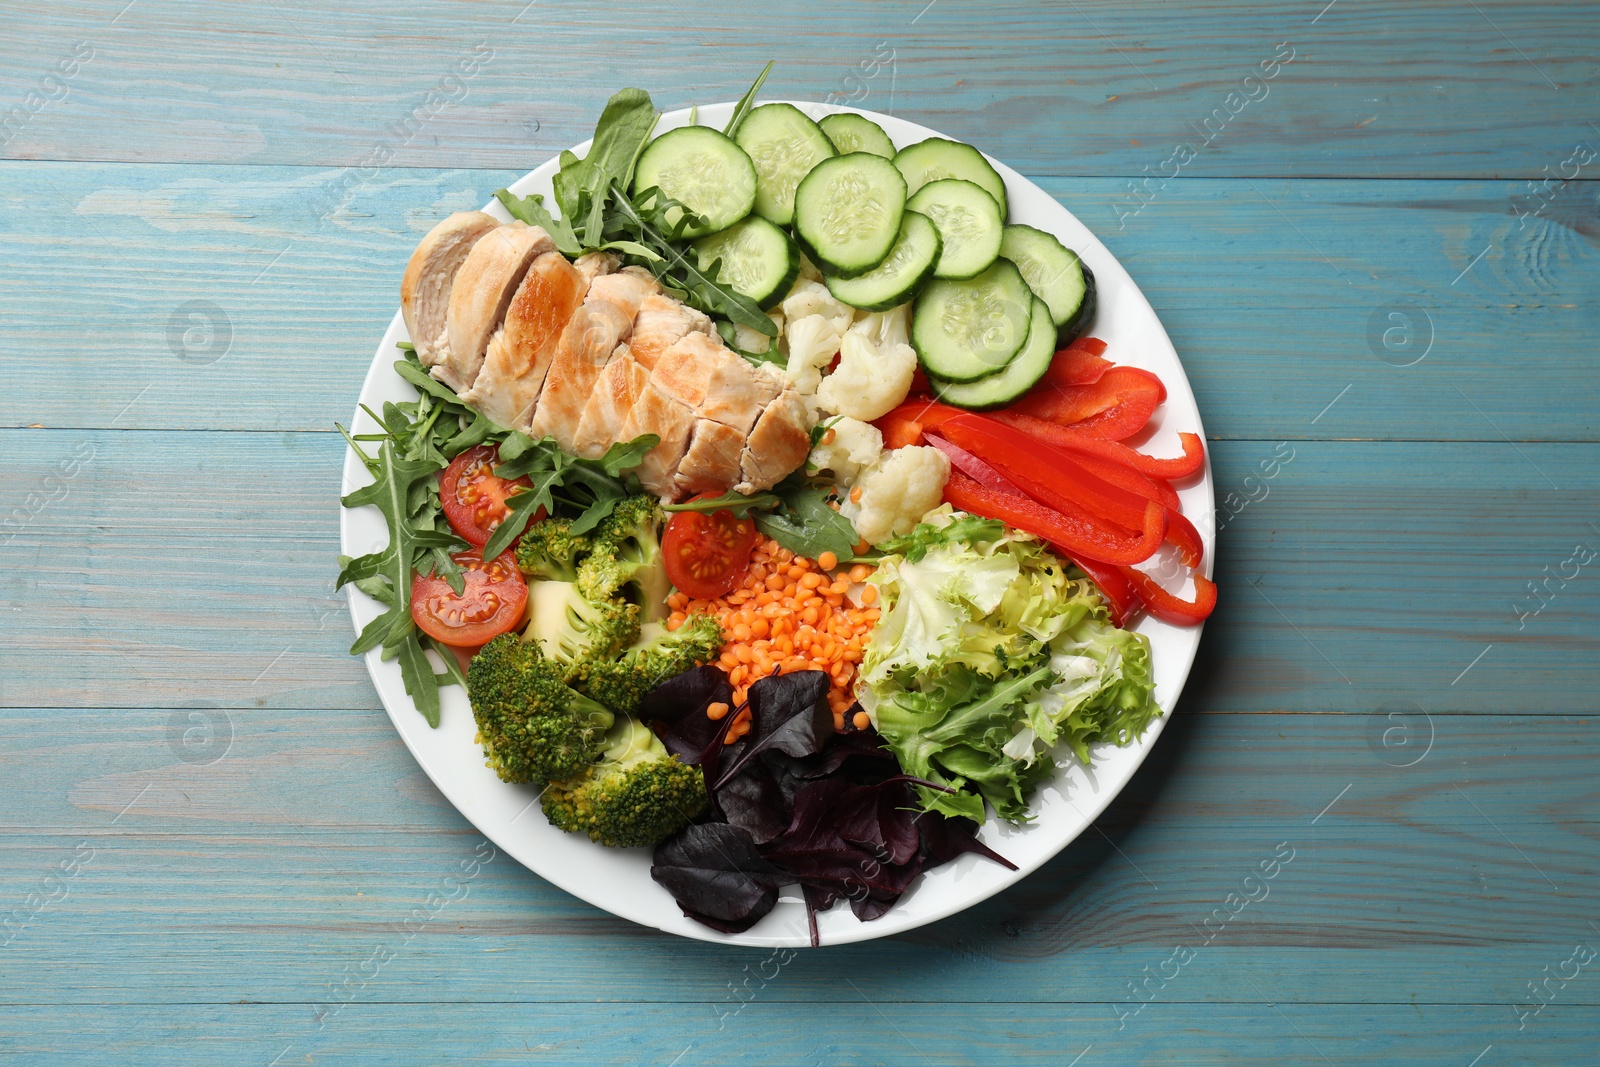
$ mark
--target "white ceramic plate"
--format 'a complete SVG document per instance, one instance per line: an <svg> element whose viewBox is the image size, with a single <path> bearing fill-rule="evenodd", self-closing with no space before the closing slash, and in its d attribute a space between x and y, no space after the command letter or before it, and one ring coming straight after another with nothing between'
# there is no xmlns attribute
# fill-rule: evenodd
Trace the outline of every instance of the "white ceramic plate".
<svg viewBox="0 0 1600 1067"><path fill-rule="evenodd" d="M376 650L366 656L367 667L393 723L419 764L456 808L502 850L555 885L604 910L644 925L697 939L752 946L807 946L809 942L805 911L797 888L786 889L774 911L745 934L724 935L683 916L671 895L649 877L649 849L611 850L550 827L538 807L536 788L505 784L483 763L469 704L460 687L443 688L441 726L431 730L404 691L398 664L381 662ZM1090 769L1069 758L1035 796L1036 821L1020 829L992 822L982 827L981 839L1019 866L1015 872L970 854L923 875L886 916L863 924L842 903L818 918L822 944L839 944L896 934L953 915L1012 885L1053 857L1088 827L1130 779L1160 735L1164 720L1158 720L1139 742L1126 748L1099 746ZM1203 433L1196 404L1179 359L1156 314L1122 266L1080 221L1037 186L1001 162L991 159L1007 186L1011 219L1053 233L1087 262L1098 282L1099 305L1091 333L1107 342L1109 359L1150 369L1164 381L1169 397L1157 414L1148 450L1160 455L1178 454L1177 430ZM1147 618L1137 626L1152 642L1158 704L1169 712L1178 700L1200 640L1200 627L1180 628ZM392 370L397 343L409 339L398 311L379 345L361 391L360 403L379 411L383 402L415 399L415 391ZM341 551L352 556L374 551L388 542L382 515L370 508L341 509ZM939 134L889 115L860 111L883 128L899 148ZM1203 478L1181 492L1184 512L1198 520L1212 513L1213 499L1209 462ZM510 186L519 195L551 192L554 158ZM381 605L351 588L348 596L357 632L382 611ZM342 491L347 493L371 479L353 454L346 453ZM699 123L721 129L731 115L732 103L700 107ZM688 124L688 109L663 114L657 133ZM813 118L852 109L792 101ZM1215 542L1209 521L1201 522L1208 575ZM353 432L376 432L372 419L357 408ZM502 206L492 201L484 211L508 220Z"/></svg>

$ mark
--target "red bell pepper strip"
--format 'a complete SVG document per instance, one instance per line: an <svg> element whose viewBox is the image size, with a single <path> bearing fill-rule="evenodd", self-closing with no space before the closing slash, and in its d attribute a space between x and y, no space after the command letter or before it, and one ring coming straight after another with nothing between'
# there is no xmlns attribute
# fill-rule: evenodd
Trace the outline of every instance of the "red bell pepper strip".
<svg viewBox="0 0 1600 1067"><path fill-rule="evenodd" d="M1165 390L1159 378L1147 371L1125 366L1113 366L1092 384L1061 386L1048 382L1042 383L1012 405L1011 409L1111 440L1122 440L1139 432L1165 397Z"/></svg>
<svg viewBox="0 0 1600 1067"><path fill-rule="evenodd" d="M925 394L912 393L904 401L876 422L880 423L885 419L897 419L920 423L927 431L936 431L946 419L960 415L969 414L965 410L942 403Z"/></svg>
<svg viewBox="0 0 1600 1067"><path fill-rule="evenodd" d="M1058 510L1063 510L1062 499L1104 521L1116 523L1129 532L1144 529L1147 498L1089 472L1071 456L985 416L965 414L944 420L939 433L960 447L979 456L1031 497Z"/></svg>
<svg viewBox="0 0 1600 1067"><path fill-rule="evenodd" d="M1212 581L1197 573L1192 575L1195 588L1195 600L1187 601L1166 591L1150 576L1131 567L1121 565L1120 570L1153 616L1178 625L1191 625L1207 618L1215 608L1217 597L1217 587Z"/></svg>
<svg viewBox="0 0 1600 1067"><path fill-rule="evenodd" d="M1019 496L1025 495L990 465L972 454L937 435L928 434L926 438L927 444L940 450L950 459L951 466L977 481L986 488Z"/></svg>
<svg viewBox="0 0 1600 1067"><path fill-rule="evenodd" d="M1105 342L1092 337L1078 338L1056 353L1043 379L1061 386L1093 384L1114 365L1102 357L1107 347Z"/></svg>
<svg viewBox="0 0 1600 1067"><path fill-rule="evenodd" d="M899 418L891 413L882 417L873 424L882 432L884 448L893 449L919 444L922 440L924 429L921 423L912 420Z"/></svg>
<svg viewBox="0 0 1600 1067"><path fill-rule="evenodd" d="M1128 579L1124 577L1120 567L1069 554L1069 558L1096 584L1107 603L1113 624L1124 629L1131 616L1144 606Z"/></svg>
<svg viewBox="0 0 1600 1067"><path fill-rule="evenodd" d="M1064 513L1032 499L986 488L956 469L945 486L944 499L958 509L1003 521L1009 525L1042 538L1065 554L1116 564L1143 561L1160 545L1164 523L1164 511L1154 505L1147 510L1148 523L1142 536L1133 539L1110 531L1086 512L1067 502L1068 512Z"/></svg>
<svg viewBox="0 0 1600 1067"><path fill-rule="evenodd" d="M1019 411L1004 409L987 413L991 417L1059 448L1116 461L1149 477L1165 480L1174 480L1191 476L1203 469L1205 457L1204 447L1200 437L1193 433L1179 433L1184 455L1170 459L1152 457L1118 442L1091 435L1074 427L1062 426Z"/></svg>

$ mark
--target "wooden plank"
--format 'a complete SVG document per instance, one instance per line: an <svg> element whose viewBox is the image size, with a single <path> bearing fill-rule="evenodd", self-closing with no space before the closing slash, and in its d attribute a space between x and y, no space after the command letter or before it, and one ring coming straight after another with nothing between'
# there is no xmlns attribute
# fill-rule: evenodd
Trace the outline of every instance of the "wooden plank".
<svg viewBox="0 0 1600 1067"><path fill-rule="evenodd" d="M1575 544L1600 545L1590 507L1600 480L1600 453L1594 445L1328 442L1222 442L1212 449L1219 504L1238 513L1223 523L1217 572L1224 600L1206 634L1183 706L1193 711L1372 710L1402 697L1430 711L1590 713L1600 669L1600 585L1570 558ZM30 608L5 617L0 653L0 706L376 707L362 663L343 655L351 636L342 598L332 593L342 441L334 434L207 433L0 430L8 461L0 477L0 518L13 522L0 576L9 603ZM59 472L83 456L72 478ZM1538 582L1544 606L1527 587Z"/></svg>
<svg viewBox="0 0 1600 1067"><path fill-rule="evenodd" d="M1091 1066L1118 1063L1173 1063L1210 1067L1326 1067L1326 1063L1466 1063L1493 1048L1483 1064L1526 1065L1586 1062L1593 1048L1592 1010L1556 1005L1539 1018L1537 1031L1517 1035L1501 1015L1470 1007L1319 1005L1257 1003L1230 1008L1174 1004L1156 1025L1108 1031L1103 1005L1032 1005L1024 1019L1002 1005L928 1004L879 1008L870 986L857 977L858 996L842 981L841 1000L820 1013L815 1008L754 1001L719 1030L713 1013L663 1011L658 1005L440 1005L420 1017L412 1005L364 1004L350 1006L319 1031L307 1005L187 1006L181 1009L83 1008L71 1012L28 1006L0 1012L0 1040L33 1063L71 1061L89 1067L161 1064L267 1063L277 1054L283 1063L570 1062L615 1064L774 1065L806 1064L953 1067L1009 1063Z"/></svg>
<svg viewBox="0 0 1600 1067"><path fill-rule="evenodd" d="M1251 1002L1253 984L1293 1002L1510 1003L1564 941L1585 938L1597 861L1585 720L1537 716L1444 716L1406 721L1419 752L1374 740L1372 724L1319 715L1177 716L1150 760L1090 833L1021 885L970 912L886 943L842 949L797 963L774 999L826 1002L837 995L837 955L874 962L876 996L886 1000L1125 1001L1126 985L1185 945L1201 960L1162 990L1157 1009L1178 1001ZM0 898L19 902L6 948L19 965L0 978L0 1003L24 1000L43 983L90 1002L139 1000L122 979L159 963L163 1000L317 1000L351 958L361 959L435 889L452 899L405 947L408 975L465 969L446 999L583 1000L603 988L602 999L719 1000L732 969L762 955L665 940L592 910L500 857L456 885L479 839L418 773L378 712L238 710L222 717L146 710L74 713L63 736L60 712L8 712L0 721L11 786L0 809ZM50 885L54 901L32 910L25 900L64 860L79 871ZM1240 891L1259 898L1226 923L1212 913ZM428 1000L434 990L402 984L379 999ZM664 990L641 957L673 964L673 987ZM1594 1005L1600 992L1578 983L1561 1000ZM175 729L232 739L209 748ZM1275 856L1286 860L1263 888L1258 874ZM1293 969L1310 952L1317 965Z"/></svg>
<svg viewBox="0 0 1600 1067"><path fill-rule="evenodd" d="M1092 831L1016 888L961 915L898 938L801 956L762 1000L838 1002L842 969L883 1002L1091 1003L1133 1011L1128 985L1146 972L1171 975L1144 1018L1150 1024L1178 1002L1253 1003L1264 989L1283 1001L1490 1005L1511 1026L1525 985L1590 937L1590 885L1600 869L1588 766L1596 754L1570 719L1441 716L1435 750L1409 768L1380 762L1356 730L1334 716L1180 716L1150 762ZM408 761L390 746L343 749L343 777L332 774L327 745L293 745L286 728L309 725L305 715L274 729L260 712L237 717L239 749L210 764L172 765L171 755L144 745L145 768L80 780L72 769L54 779L78 809L75 828L0 835L0 891L13 905L0 1003L305 1002L330 999L345 974L386 943L397 959L364 999L417 1003L647 1001L715 1005L765 953L655 936L579 903L493 851L448 807L418 804L415 788L393 775ZM1600 986L1573 981L1561 1003L1600 1005ZM1196 954L1176 975L1159 968L1179 944ZM69 748L90 764L113 746L97 741ZM27 894L43 885L53 900L30 908ZM18 777L61 770L57 755ZM144 712L120 723L130 740Z"/></svg>
<svg viewBox="0 0 1600 1067"><path fill-rule="evenodd" d="M1186 363L1210 436L1227 439L1377 438L1496 440L1595 440L1600 434L1600 377L1575 372L1571 360L1600 329L1600 310L1589 296L1600 283L1600 261L1571 192L1537 220L1521 223L1511 212L1517 185L1500 182L1182 180L1117 229L1118 182L1111 179L1051 179L1044 187L1103 235L1158 309ZM15 369L0 403L0 425L29 426L324 430L349 416L373 351L395 306L398 277L418 236L449 210L480 205L517 174L510 171L393 171L339 199L333 215L316 213L340 179L339 171L269 167L175 167L0 163L0 179L17 194L0 202L0 309L8 321L0 352ZM1404 367L1421 348L1389 352L1382 331L1409 323L1432 346L1420 363Z"/></svg>
<svg viewBox="0 0 1600 1067"><path fill-rule="evenodd" d="M202 18L175 0L142 0L134 11L106 0L20 12L0 30L0 100L22 104L42 86L57 98L33 107L3 151L8 158L226 163L251 162L349 166L389 160L401 166L519 166L531 151L539 159L587 137L606 97L625 81L649 88L663 108L737 98L766 59L779 61L767 93L818 100L834 93L968 139L1033 173L1158 175L1178 143L1192 143L1199 154L1186 169L1196 175L1539 177L1590 131L1596 27L1559 2L1360 6L1258 1L1176 9L1153 0L1131 3L940 5L862 5L838 0L768 11L757 25L734 3L698 4L691 19L673 2L636 5L629 14L648 34L619 34L611 13L574 3L427 3L411 0L331 6L296 0L269 5L213 5ZM44 80L81 42L93 51L62 89Z"/></svg>

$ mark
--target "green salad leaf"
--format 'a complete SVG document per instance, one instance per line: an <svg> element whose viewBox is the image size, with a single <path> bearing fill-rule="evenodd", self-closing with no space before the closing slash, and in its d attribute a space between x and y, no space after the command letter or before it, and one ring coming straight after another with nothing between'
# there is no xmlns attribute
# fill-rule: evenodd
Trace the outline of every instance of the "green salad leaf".
<svg viewBox="0 0 1600 1067"><path fill-rule="evenodd" d="M597 122L591 147L585 158L565 150L560 157L560 169L552 179L553 199L561 215L556 217L540 194L519 197L502 188L495 195L514 218L546 229L562 253L572 258L589 251L604 250L620 253L630 263L648 268L671 295L705 313L775 336L777 327L753 300L717 279L715 269L703 270L681 232L699 217L655 188L628 192L637 160L660 118L647 91L627 87L611 97ZM736 111L735 120L741 119L768 71L764 70Z"/></svg>
<svg viewBox="0 0 1600 1067"><path fill-rule="evenodd" d="M870 581L880 588L883 610L862 663L863 702L907 773L958 790L953 795L921 790L927 809L982 820L985 801L1005 820L1027 821L1030 791L1054 769L1053 749L1063 745L1087 764L1092 743L1131 743L1162 713L1154 701L1149 644L1142 635L1115 627L1098 589L1080 572L1055 556L1037 539L989 520L953 513L946 507L914 532L892 542Z"/></svg>
<svg viewBox="0 0 1600 1067"><path fill-rule="evenodd" d="M829 551L842 560L851 557L859 537L850 521L828 505L833 486L807 481L796 472L775 486L771 492L781 500L781 506L775 511L754 515L757 529L797 555L814 559Z"/></svg>

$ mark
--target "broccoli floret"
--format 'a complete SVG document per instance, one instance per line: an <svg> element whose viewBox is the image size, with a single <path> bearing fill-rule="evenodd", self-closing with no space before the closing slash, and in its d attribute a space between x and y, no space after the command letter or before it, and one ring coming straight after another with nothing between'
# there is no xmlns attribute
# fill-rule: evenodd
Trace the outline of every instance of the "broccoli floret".
<svg viewBox="0 0 1600 1067"><path fill-rule="evenodd" d="M529 578L568 582L574 581L577 576L579 558L590 550L591 542L589 536L571 533L572 520L560 518L547 518L530 526L522 535L516 550L516 559L519 567Z"/></svg>
<svg viewBox="0 0 1600 1067"><path fill-rule="evenodd" d="M601 752L616 718L610 709L565 685L565 668L545 657L536 643L520 641L515 634L504 634L490 641L472 658L467 672L468 693L488 764L507 782L519 783L568 778L583 771Z"/></svg>
<svg viewBox="0 0 1600 1067"><path fill-rule="evenodd" d="M597 530L590 553L579 565L577 583L582 594L593 600L622 598L640 606L642 622L658 621L666 617L665 601L671 590L671 582L666 573L660 542L661 533L667 517L656 500L648 495L636 495L623 500Z"/></svg>
<svg viewBox="0 0 1600 1067"><path fill-rule="evenodd" d="M568 671L568 680L582 676L590 664L612 660L637 639L640 632L640 608L620 599L589 600L572 582L542 581L530 583L531 619L525 638L540 642L546 655L558 661Z"/></svg>
<svg viewBox="0 0 1600 1067"><path fill-rule="evenodd" d="M709 800L702 772L670 755L648 727L632 719L619 719L608 735L603 758L582 775L549 784L542 796L542 808L552 824L568 832L582 832L598 843L612 847L651 846L677 832L707 808Z"/></svg>
<svg viewBox="0 0 1600 1067"><path fill-rule="evenodd" d="M647 693L666 680L695 666L715 660L723 643L722 629L712 616L698 613L689 616L676 631L668 631L658 624L648 624L643 642L635 645L620 657L593 663L581 684L583 691L620 713L631 714Z"/></svg>

